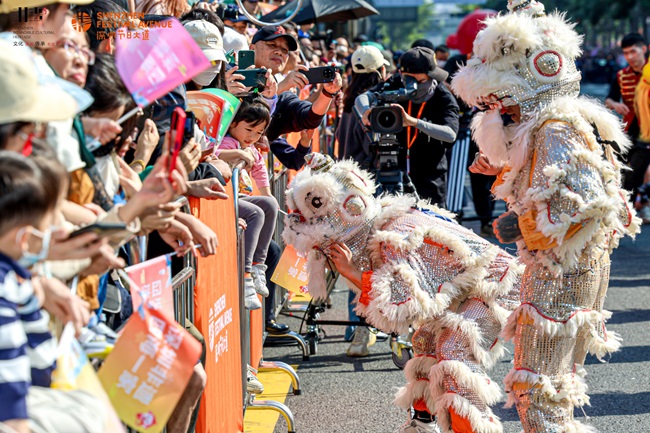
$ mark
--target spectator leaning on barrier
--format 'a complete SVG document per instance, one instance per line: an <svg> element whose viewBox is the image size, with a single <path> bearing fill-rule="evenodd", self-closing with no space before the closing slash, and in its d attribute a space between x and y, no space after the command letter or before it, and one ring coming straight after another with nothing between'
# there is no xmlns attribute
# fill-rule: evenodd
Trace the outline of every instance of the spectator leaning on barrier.
<svg viewBox="0 0 650 433"><path fill-rule="evenodd" d="M54 176L46 177L35 163L16 153L3 151L0 155L0 171L3 175L0 183L0 289L0 357L3 361L0 365L0 392L5 403L0 407L0 426L4 432L6 426L17 433L28 433L34 431L45 431L53 433L71 433L102 432L106 413L97 399L82 391L65 391L50 389L51 374L55 367L56 343L48 329L48 314L40 308L44 298L43 286L39 280L34 280L27 268L34 260L44 258L48 251L47 237L62 194L63 182L51 185L61 179ZM34 245L38 245L35 251L29 251Z"/></svg>
<svg viewBox="0 0 650 433"><path fill-rule="evenodd" d="M445 205L447 163L446 150L454 145L459 127L459 108L456 100L444 83L448 74L437 66L434 52L428 48L417 47L409 50L400 57L401 72L387 79L387 90L392 90L403 86L402 81L403 77L417 80L417 91L411 99L395 105L402 107L403 130L397 134L398 141L410 153L410 175L420 197L430 199L432 203L441 206ZM375 98L371 93L365 93L358 97L355 105L364 118L364 123L369 125L370 108ZM401 163L406 167L406 150L401 153ZM378 86L375 91L381 90Z"/></svg>

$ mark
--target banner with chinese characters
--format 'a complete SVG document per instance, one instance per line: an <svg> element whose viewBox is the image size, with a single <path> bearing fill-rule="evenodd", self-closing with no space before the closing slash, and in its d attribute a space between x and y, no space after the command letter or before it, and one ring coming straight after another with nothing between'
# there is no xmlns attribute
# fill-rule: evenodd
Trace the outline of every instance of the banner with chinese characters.
<svg viewBox="0 0 650 433"><path fill-rule="evenodd" d="M218 254L206 257L199 257L197 264L197 277L195 291L195 324L205 338L206 350L205 368L207 375L207 383L202 397L196 429L197 433L236 433L243 432L243 413L242 409L244 376L247 371L242 371L242 347L239 284L237 271L238 265L236 222L232 188L228 188L229 199L216 201L194 198L190 198L190 205L193 215L203 221L217 234L220 244ZM256 329L251 327L250 332L262 335L262 326ZM261 351L261 339L259 345Z"/></svg>
<svg viewBox="0 0 650 433"><path fill-rule="evenodd" d="M170 317L174 317L174 311L172 281L171 257L165 256L161 256L127 268L125 270L132 282L136 284L137 288L132 289L133 311L137 311L139 307L143 302L143 296L152 305L161 310Z"/></svg>
<svg viewBox="0 0 650 433"><path fill-rule="evenodd" d="M99 378L115 409L124 423L141 433L158 433L162 431L182 394L191 376L201 353L201 344L176 322L161 311L144 304L131 316L113 350L99 370Z"/></svg>
<svg viewBox="0 0 650 433"><path fill-rule="evenodd" d="M159 26L143 30L128 31L124 28L124 37L117 36L115 58L117 70L137 105L142 107L147 105L209 68L211 64L200 48L178 20L173 18L161 22Z"/></svg>
<svg viewBox="0 0 650 433"><path fill-rule="evenodd" d="M287 245L272 276L271 281L292 292L304 295L308 295L308 286L307 261L306 256L297 252L291 245Z"/></svg>

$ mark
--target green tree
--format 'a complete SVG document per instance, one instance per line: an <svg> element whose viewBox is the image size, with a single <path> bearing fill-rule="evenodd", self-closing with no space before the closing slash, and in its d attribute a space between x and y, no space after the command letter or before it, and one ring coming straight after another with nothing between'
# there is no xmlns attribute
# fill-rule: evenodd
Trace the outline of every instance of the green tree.
<svg viewBox="0 0 650 433"><path fill-rule="evenodd" d="M417 13L417 20L413 21L396 23L397 22L377 20L377 25L384 38L383 45L392 50L403 50L409 48L414 41L425 37L426 31L430 28L433 15L433 3L427 2L419 6Z"/></svg>

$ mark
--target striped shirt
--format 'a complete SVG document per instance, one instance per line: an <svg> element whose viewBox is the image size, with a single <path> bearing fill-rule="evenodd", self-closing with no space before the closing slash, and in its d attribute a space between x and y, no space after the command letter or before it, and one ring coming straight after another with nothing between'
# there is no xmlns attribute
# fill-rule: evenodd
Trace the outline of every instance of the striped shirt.
<svg viewBox="0 0 650 433"><path fill-rule="evenodd" d="M51 380L51 374L55 366L56 344L48 329L49 315L41 309L38 300L34 295L31 279L31 274L12 259L0 253L0 392L3 402L0 406L0 422L12 419L28 419L26 397L30 385L49 387Z"/></svg>

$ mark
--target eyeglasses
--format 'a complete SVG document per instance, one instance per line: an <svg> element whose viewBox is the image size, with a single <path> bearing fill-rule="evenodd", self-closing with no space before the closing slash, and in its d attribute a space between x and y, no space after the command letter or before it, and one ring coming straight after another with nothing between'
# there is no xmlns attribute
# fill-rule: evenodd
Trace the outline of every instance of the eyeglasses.
<svg viewBox="0 0 650 433"><path fill-rule="evenodd" d="M89 66L94 65L96 57L94 52L87 48L81 48L77 46L77 45L70 41L65 40L63 41L59 41L56 43L56 47L63 48L68 55L73 56L77 55L81 57Z"/></svg>

